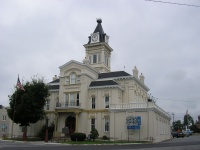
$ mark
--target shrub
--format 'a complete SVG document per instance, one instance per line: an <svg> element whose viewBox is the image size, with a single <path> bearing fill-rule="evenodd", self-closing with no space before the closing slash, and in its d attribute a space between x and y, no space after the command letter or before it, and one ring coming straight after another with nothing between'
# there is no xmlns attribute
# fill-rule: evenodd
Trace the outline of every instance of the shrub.
<svg viewBox="0 0 200 150"><path fill-rule="evenodd" d="M90 136L92 140L93 138L93 142L97 137L98 139L99 134L97 130L98 129L93 128L92 131L89 132L91 133Z"/></svg>
<svg viewBox="0 0 200 150"><path fill-rule="evenodd" d="M84 141L86 138L86 134L84 133L74 133L70 135L71 141Z"/></svg>
<svg viewBox="0 0 200 150"><path fill-rule="evenodd" d="M3 140L7 139L7 135L3 134L2 137Z"/></svg>
<svg viewBox="0 0 200 150"><path fill-rule="evenodd" d="M104 140L109 140L109 136L108 138L105 134L102 138Z"/></svg>

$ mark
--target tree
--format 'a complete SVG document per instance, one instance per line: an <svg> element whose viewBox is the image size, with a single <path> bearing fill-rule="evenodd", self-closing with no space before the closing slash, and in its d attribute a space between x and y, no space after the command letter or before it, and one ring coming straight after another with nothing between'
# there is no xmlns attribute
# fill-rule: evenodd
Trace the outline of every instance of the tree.
<svg viewBox="0 0 200 150"><path fill-rule="evenodd" d="M192 117L188 114L184 115L184 120L183 125L188 127L190 124L194 125L194 121Z"/></svg>
<svg viewBox="0 0 200 150"><path fill-rule="evenodd" d="M178 121L175 121L173 125L174 129L174 131L178 131L178 130L182 131L183 125L182 125L180 120L176 120Z"/></svg>
<svg viewBox="0 0 200 150"><path fill-rule="evenodd" d="M30 125L30 123L35 123L39 120L43 119L45 115L44 108L46 101L46 99L49 95L48 87L44 82L44 78L32 78L32 81L30 82L26 82L26 84L24 86L25 91L18 89L17 88L11 96L10 95L9 102L10 106L8 110L7 110L9 118L15 123L20 125L22 127L26 127ZM25 139L26 137L26 131L24 131L25 133Z"/></svg>
<svg viewBox="0 0 200 150"><path fill-rule="evenodd" d="M91 132L90 130L91 136L90 134L91 140L92 138L94 142L97 137L98 139L99 134L97 130L98 129L93 128Z"/></svg>

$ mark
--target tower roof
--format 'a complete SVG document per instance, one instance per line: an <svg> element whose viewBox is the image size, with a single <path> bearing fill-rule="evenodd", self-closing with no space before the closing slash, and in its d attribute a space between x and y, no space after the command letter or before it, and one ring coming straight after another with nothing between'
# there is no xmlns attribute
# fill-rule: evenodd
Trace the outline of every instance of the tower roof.
<svg viewBox="0 0 200 150"><path fill-rule="evenodd" d="M97 19L97 25L93 33L99 33L99 42L105 42L105 40L106 32L105 34L103 28L101 24L102 23L102 19L98 18L100 19ZM92 43L91 42L91 36L89 36L89 39L88 44Z"/></svg>
<svg viewBox="0 0 200 150"><path fill-rule="evenodd" d="M99 34L104 34L104 32L101 24L102 22L102 20L101 19L97 19L97 23L98 23L96 28L95 29L93 33L95 33L99 32Z"/></svg>

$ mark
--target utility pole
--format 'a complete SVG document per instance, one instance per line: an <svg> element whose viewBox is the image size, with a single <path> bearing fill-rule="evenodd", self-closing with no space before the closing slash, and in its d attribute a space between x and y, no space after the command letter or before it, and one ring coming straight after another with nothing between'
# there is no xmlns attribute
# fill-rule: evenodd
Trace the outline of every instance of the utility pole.
<svg viewBox="0 0 200 150"><path fill-rule="evenodd" d="M174 117L175 113L174 115L173 111L171 115L173 116L173 120L172 125L174 131Z"/></svg>

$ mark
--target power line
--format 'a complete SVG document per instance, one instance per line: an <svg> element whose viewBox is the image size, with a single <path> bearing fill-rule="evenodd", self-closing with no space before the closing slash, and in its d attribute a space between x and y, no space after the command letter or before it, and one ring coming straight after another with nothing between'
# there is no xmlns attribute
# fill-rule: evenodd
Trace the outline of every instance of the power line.
<svg viewBox="0 0 200 150"><path fill-rule="evenodd" d="M156 2L161 3L170 4L177 5L181 5L193 7L200 7L200 6L196 5L186 4L180 3L168 2L164 1L150 0L144 0L147 1Z"/></svg>

